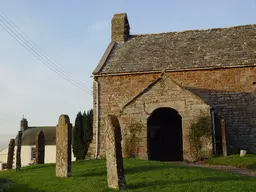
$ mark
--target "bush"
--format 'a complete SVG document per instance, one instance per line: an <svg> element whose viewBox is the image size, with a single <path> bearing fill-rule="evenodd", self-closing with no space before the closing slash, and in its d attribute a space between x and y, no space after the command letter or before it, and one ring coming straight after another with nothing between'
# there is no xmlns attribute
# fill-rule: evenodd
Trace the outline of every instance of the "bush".
<svg viewBox="0 0 256 192"><path fill-rule="evenodd" d="M191 154L196 160L200 160L203 158L202 149L205 141L204 139L212 138L211 137L212 133L211 128L211 121L209 116L204 116L206 117L200 117L197 121L192 123L190 129L189 136L189 140L191 148Z"/></svg>
<svg viewBox="0 0 256 192"><path fill-rule="evenodd" d="M142 125L139 123L134 122L128 126L129 133L126 137L124 143L125 143L124 150L124 155L127 157L135 157L137 153L137 149L139 140L138 135L141 133L142 129Z"/></svg>

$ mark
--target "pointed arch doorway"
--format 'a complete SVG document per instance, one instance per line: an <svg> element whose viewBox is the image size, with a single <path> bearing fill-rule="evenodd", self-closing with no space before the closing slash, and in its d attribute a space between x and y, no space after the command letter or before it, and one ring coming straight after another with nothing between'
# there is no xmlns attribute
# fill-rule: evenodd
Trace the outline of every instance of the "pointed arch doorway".
<svg viewBox="0 0 256 192"><path fill-rule="evenodd" d="M166 161L183 161L182 126L182 118L176 110L168 107L162 107L164 108L159 108L153 111L151 115L147 120L147 134L148 156L149 160Z"/></svg>

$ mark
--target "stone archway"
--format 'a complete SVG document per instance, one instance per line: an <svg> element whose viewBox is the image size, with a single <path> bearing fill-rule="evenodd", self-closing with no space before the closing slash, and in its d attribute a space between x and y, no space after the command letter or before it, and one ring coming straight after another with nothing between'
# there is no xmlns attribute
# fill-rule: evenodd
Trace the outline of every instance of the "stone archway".
<svg viewBox="0 0 256 192"><path fill-rule="evenodd" d="M183 161L183 155L182 132L182 118L176 110L171 108L165 107L155 109L149 118L148 116L147 123L147 136L148 152L148 156L149 160L168 161Z"/></svg>

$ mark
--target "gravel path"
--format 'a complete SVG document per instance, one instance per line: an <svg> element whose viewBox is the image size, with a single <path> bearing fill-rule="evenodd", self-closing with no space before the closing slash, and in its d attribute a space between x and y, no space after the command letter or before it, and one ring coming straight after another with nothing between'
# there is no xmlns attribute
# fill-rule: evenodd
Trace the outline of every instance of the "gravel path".
<svg viewBox="0 0 256 192"><path fill-rule="evenodd" d="M210 168L213 169L220 170L228 172L235 173L243 175L256 177L256 171L243 168L239 168L232 166L215 165L211 165L200 163L183 163L186 165L196 167Z"/></svg>

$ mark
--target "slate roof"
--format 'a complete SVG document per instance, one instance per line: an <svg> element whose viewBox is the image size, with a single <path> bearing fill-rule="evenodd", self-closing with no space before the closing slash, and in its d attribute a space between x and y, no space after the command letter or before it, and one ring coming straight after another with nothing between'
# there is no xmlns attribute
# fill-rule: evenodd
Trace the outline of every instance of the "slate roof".
<svg viewBox="0 0 256 192"><path fill-rule="evenodd" d="M93 73L94 75L127 73L142 72L157 72L165 70L172 70L172 71L193 69L212 68L239 66L256 66L256 24L251 25L245 25L226 28L221 28L202 30L191 30L180 32L175 32L155 34L135 35L130 36L129 40L124 43L111 43L107 49L100 62Z"/></svg>
<svg viewBox="0 0 256 192"><path fill-rule="evenodd" d="M42 127L29 127L23 132L22 139L22 145L35 145L35 139L37 134L41 131L45 132L44 133L45 139L45 145L56 145L56 127L54 126L46 126ZM16 136L15 143L17 143L17 138Z"/></svg>

